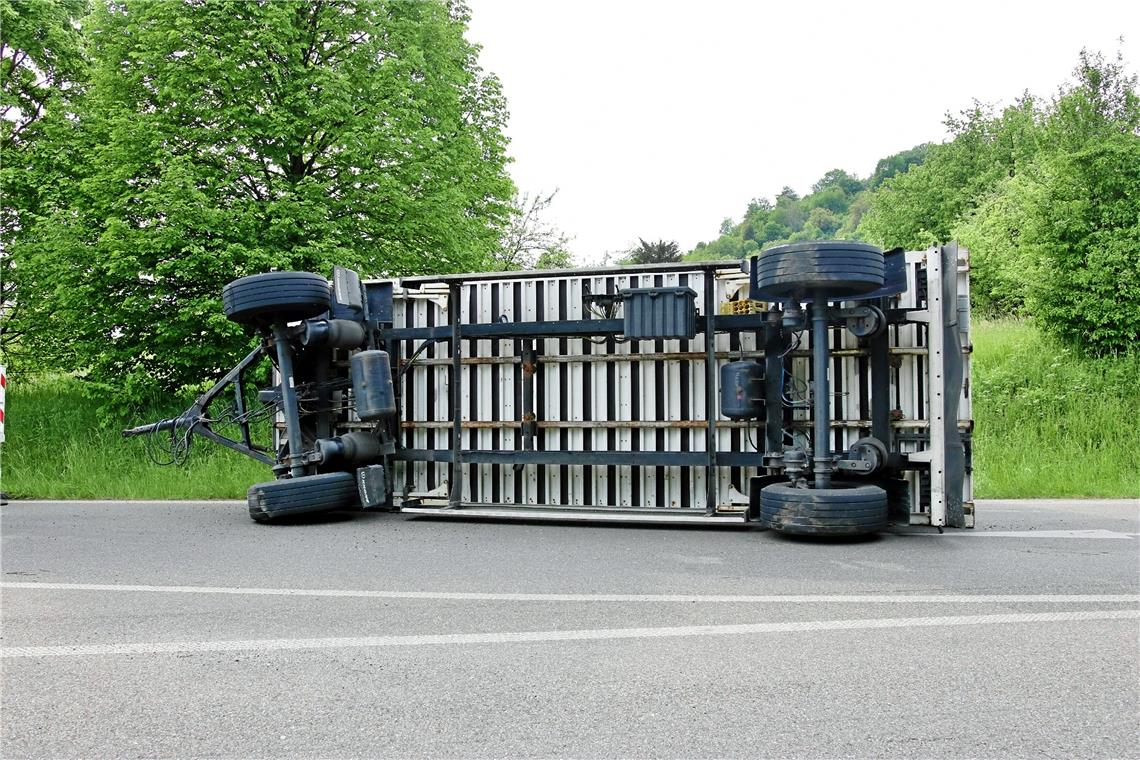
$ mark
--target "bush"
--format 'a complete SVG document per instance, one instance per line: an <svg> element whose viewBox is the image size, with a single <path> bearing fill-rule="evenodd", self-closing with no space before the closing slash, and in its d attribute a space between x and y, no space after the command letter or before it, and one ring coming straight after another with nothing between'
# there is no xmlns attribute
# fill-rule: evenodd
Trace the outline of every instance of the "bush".
<svg viewBox="0 0 1140 760"><path fill-rule="evenodd" d="M955 239L970 251L971 279L970 287L972 307L978 316L999 317L1024 314L1028 288L1034 268L1032 262L1022 247L1024 208L1024 182L1019 176L1000 183L998 189L955 227L953 234Z"/></svg>
<svg viewBox="0 0 1140 760"><path fill-rule="evenodd" d="M1032 191L1025 238L1037 266L1029 292L1029 306L1042 328L1095 354L1121 353L1135 348L1140 340L1140 136L1121 133L1077 153L1059 153L1042 162L1041 179Z"/></svg>

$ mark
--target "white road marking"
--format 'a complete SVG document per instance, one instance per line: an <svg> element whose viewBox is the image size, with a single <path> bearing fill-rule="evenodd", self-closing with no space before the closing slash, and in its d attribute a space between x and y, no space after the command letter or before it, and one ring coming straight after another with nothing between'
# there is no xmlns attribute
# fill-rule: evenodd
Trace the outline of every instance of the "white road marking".
<svg viewBox="0 0 1140 760"><path fill-rule="evenodd" d="M1140 619L1140 610L1099 610L1065 612L906 618L864 619L769 623L515 632L318 638L106 644L89 644L0 648L0 658L19 658L253 651L316 650L382 647L528 643L765 634L774 633L1014 624Z"/></svg>
<svg viewBox="0 0 1140 760"><path fill-rule="evenodd" d="M52 591L76 591L277 596L467 601L663 603L808 604L830 603L885 604L930 603L937 604L1035 603L1052 604L1079 603L1140 603L1140 594L950 594L922 595L905 593L869 595L865 594L743 595L556 593L501 593L277 588L184 586L19 582L1 582L0 589L22 589Z"/></svg>
<svg viewBox="0 0 1140 760"><path fill-rule="evenodd" d="M1035 530L1019 531L951 530L941 534L931 532L909 533L907 535L943 538L950 537L1007 538L1058 539L1132 539L1138 534L1118 532L1104 529L1093 529L1091 530Z"/></svg>

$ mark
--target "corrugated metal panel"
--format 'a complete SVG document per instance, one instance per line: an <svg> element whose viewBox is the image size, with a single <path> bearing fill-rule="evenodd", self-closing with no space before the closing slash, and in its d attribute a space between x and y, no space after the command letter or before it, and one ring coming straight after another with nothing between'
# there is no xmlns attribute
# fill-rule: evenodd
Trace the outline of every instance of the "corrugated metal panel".
<svg viewBox="0 0 1140 760"><path fill-rule="evenodd" d="M536 449L580 451L705 451L705 336L688 339L630 341L612 338L548 338L535 340L539 361L535 379ZM671 467L469 464L465 464L462 501L476 503L705 509L706 496L704 467ZM595 319L617 317L583 305L584 288L594 294L614 294L626 288L692 287L700 314L734 296L747 278L733 264L715 275L715 303L706 307L701 271L668 271L546 274L536 279L482 279L461 285L461 320L466 323ZM516 340L465 341L462 388L463 449L522 449L522 374ZM445 340L428 347L404 377L402 395L405 446L445 451L451 447L450 346ZM892 449L912 452L926 448L927 388L926 325L908 324L890 326ZM842 451L870 431L869 362L856 337L845 330L831 330L833 357L831 370L836 451ZM394 322L399 328L448 325L447 282L419 278L395 290ZM417 462L396 464L396 499L447 500L448 464ZM810 330L805 330L792 354L791 371L783 386L787 402L806 401L811 387ZM717 412L717 450L755 452L764 435L755 426L726 419ZM756 468L717 467L717 507L741 502ZM740 357L762 357L753 334L716 335L717 366ZM920 284L924 289L923 252L907 253L907 291L889 302L891 308L917 309ZM930 511L918 473L909 472L914 512ZM809 410L797 408L792 415L803 427L792 430L792 436L808 435ZM420 341L404 340L399 353L406 358L420 347ZM968 295L967 267L958 272L960 294ZM970 412L967 381L960 416L966 422ZM966 327L962 344L970 344Z"/></svg>
<svg viewBox="0 0 1140 760"><path fill-rule="evenodd" d="M704 451L704 336L692 339L630 341L610 338L548 338L535 341L539 355L535 399L539 428L536 449L583 451ZM673 467L537 465L515 466L465 464L463 502L587 506L657 506L705 509L705 485L703 468ZM700 272L656 272L643 274L550 277L537 280L479 281L462 285L461 316L464 323L604 318L608 315L583 307L583 287L596 294L638 287L694 287L696 308L704 314ZM468 341L462 375L463 448L521 449L521 372L515 340ZM442 450L450 448L449 343L431 345L405 376L402 403L406 446ZM394 321L401 327L422 327L448 324L446 289L441 283L417 283L418 287L396 290ZM395 481L408 496L446 498L447 463L398 463ZM718 501L726 505L736 500L756 468L723 468L718 473ZM739 424L720 417L717 424L735 427L718 430L718 445L725 450L752 450L758 434L745 435ZM717 350L724 353L717 364L730 360L730 343L747 352L756 352L754 336L717 335ZM718 304L735 292L746 276L734 269L715 278ZM403 341L401 356L411 356L421 341Z"/></svg>

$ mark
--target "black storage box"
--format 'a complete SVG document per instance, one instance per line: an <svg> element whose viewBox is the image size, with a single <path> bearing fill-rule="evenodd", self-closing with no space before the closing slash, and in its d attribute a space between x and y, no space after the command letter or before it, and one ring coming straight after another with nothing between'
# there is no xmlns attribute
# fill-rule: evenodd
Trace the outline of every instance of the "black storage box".
<svg viewBox="0 0 1140 760"><path fill-rule="evenodd" d="M697 314L695 304L696 292L688 287L626 288L620 291L624 305L624 336L633 339L692 339L696 333Z"/></svg>

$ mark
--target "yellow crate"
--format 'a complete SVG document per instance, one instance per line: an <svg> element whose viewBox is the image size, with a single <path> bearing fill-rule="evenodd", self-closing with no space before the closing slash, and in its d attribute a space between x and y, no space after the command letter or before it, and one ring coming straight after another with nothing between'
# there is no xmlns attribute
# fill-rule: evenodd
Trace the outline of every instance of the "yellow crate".
<svg viewBox="0 0 1140 760"><path fill-rule="evenodd" d="M767 311L767 303L762 301L747 299L743 299L735 301L728 301L720 305L720 315L752 314L763 313Z"/></svg>

